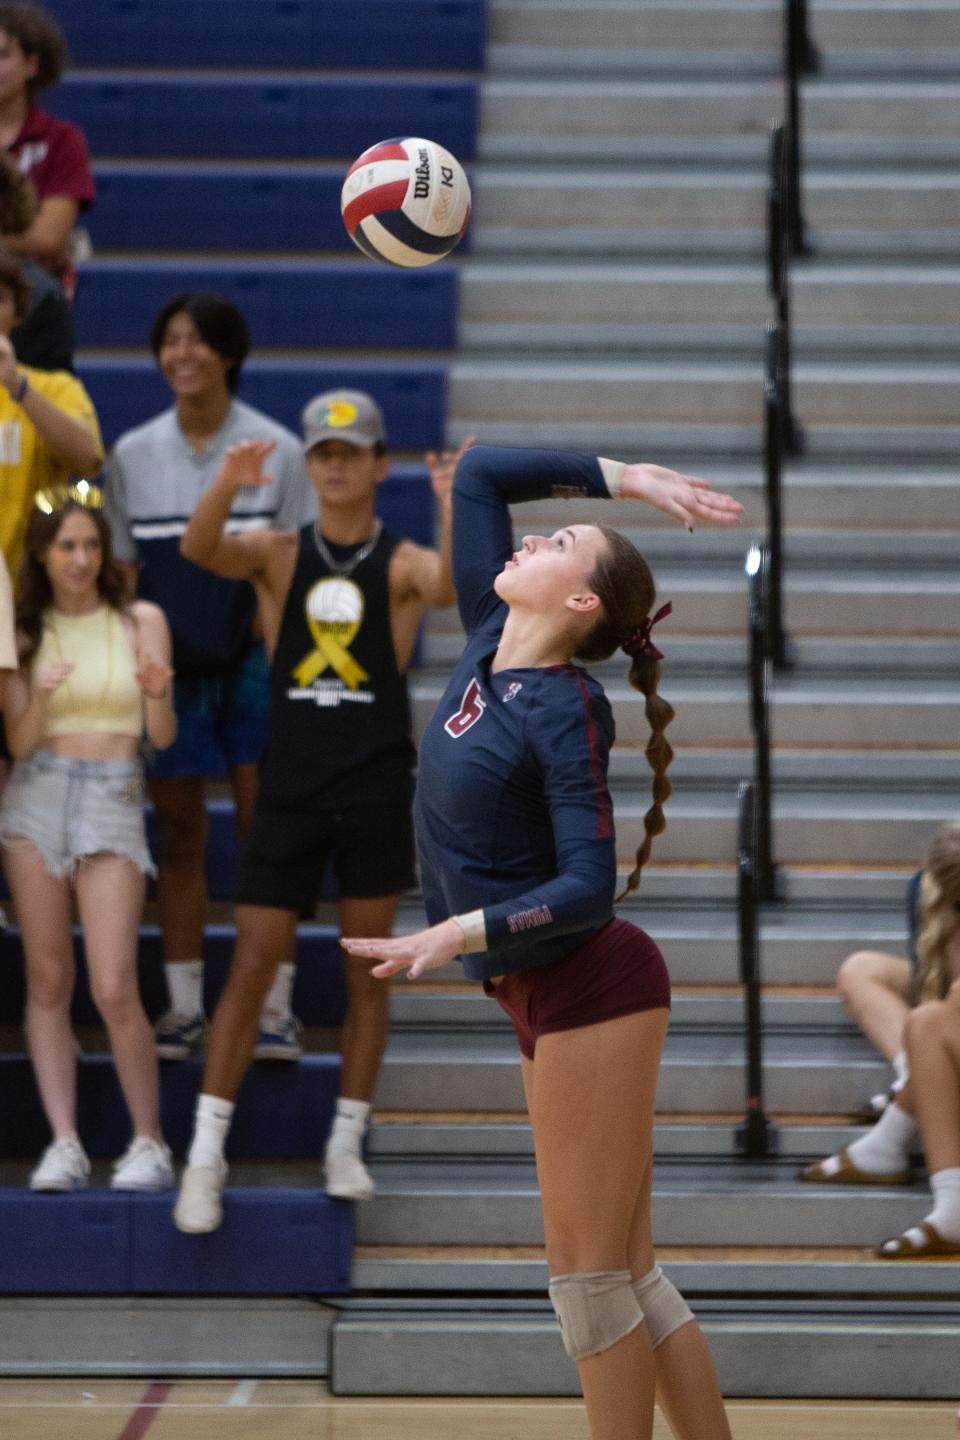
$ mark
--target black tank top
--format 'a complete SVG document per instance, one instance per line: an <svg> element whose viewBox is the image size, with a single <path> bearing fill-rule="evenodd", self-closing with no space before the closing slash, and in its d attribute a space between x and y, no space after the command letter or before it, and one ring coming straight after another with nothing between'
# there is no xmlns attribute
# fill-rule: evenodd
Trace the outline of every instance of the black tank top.
<svg viewBox="0 0 960 1440"><path fill-rule="evenodd" d="M269 735L261 764L260 794L267 803L300 810L322 806L408 799L414 755L406 680L398 671L390 622L388 569L399 538L382 529L369 553L344 574L331 568L321 554L312 523L300 530L296 568L286 602L271 671L272 695ZM361 547L329 546L336 564L345 566Z"/></svg>

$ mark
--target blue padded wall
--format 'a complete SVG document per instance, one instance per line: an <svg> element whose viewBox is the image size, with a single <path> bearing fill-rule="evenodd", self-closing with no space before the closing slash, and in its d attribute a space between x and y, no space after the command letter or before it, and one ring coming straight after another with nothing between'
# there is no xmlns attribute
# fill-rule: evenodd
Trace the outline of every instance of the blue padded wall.
<svg viewBox="0 0 960 1440"><path fill-rule="evenodd" d="M485 0L225 0L89 0L48 0L45 6L67 32L73 62L86 66L142 65L176 67L188 56L192 65L206 67L295 65L325 68L403 69L479 69L484 62Z"/></svg>
<svg viewBox="0 0 960 1440"><path fill-rule="evenodd" d="M345 1009L345 987L342 950L339 945L339 931L333 926L308 923L298 926L296 958L297 969L292 998L293 1012L308 1026L336 1027L342 1023ZM24 1007L24 974L20 934L14 927L4 933L0 942L0 1025L20 1025ZM152 925L141 927L138 951L139 988L147 1014L154 1021L168 1006L159 927ZM211 1016L224 983L234 946L235 933L232 925L207 926L204 939L204 1009ZM73 1022L82 1026L101 1023L91 996L81 937L78 928L73 936L77 978L72 1005Z"/></svg>
<svg viewBox="0 0 960 1440"><path fill-rule="evenodd" d="M104 1191L51 1196L34 1195L24 1190L0 1190L0 1293L83 1293L326 1294L349 1291L353 1228L352 1206L312 1189L248 1189L227 1187L223 1226L211 1236L180 1235L171 1222L172 1194L134 1195Z"/></svg>
<svg viewBox="0 0 960 1440"><path fill-rule="evenodd" d="M254 345L299 348L445 349L456 344L457 272L451 265L439 265L427 271L402 271L358 260L345 262L261 261L92 260L84 266L75 304L75 328L86 346L138 346L147 343L155 317L172 296L182 291L213 290L226 296L244 312Z"/></svg>
<svg viewBox="0 0 960 1440"><path fill-rule="evenodd" d="M479 89L473 80L440 78L434 80L329 76L140 76L132 73L69 75L49 96L49 106L55 113L82 125L93 153L105 156L322 157L352 158L377 141L397 135L425 135L445 146L462 160L475 157Z"/></svg>
<svg viewBox="0 0 960 1440"><path fill-rule="evenodd" d="M332 1119L339 1084L340 1062L338 1054L307 1054L296 1064L257 1064L250 1067L240 1089L227 1147L227 1156L278 1159L319 1157ZM91 1157L117 1157L131 1139L130 1123L110 1055L85 1055L78 1065L78 1130ZM30 1061L23 1055L0 1055L0 1133L5 1158L35 1158L49 1142L49 1129L42 1112ZM191 1138L194 1102L202 1079L203 1059L193 1059L160 1065L163 1132L176 1155L183 1156Z"/></svg>
<svg viewBox="0 0 960 1440"><path fill-rule="evenodd" d="M238 395L298 433L302 409L311 398L326 389L341 387L363 389L372 394L383 410L392 449L400 451L438 448L444 441L446 367L441 363L410 361L362 361L351 359L333 362L251 359L243 369ZM105 442L110 446L122 433L169 407L171 395L151 356L120 358L87 354L78 357L77 372L90 394L98 414Z"/></svg>
<svg viewBox="0 0 960 1440"><path fill-rule="evenodd" d="M97 185L97 204L84 218L95 247L246 251L355 251L340 220L340 194L346 165L197 165L180 161L157 167L146 160L127 164L98 161L94 166ZM470 249L470 228L456 247L460 256Z"/></svg>

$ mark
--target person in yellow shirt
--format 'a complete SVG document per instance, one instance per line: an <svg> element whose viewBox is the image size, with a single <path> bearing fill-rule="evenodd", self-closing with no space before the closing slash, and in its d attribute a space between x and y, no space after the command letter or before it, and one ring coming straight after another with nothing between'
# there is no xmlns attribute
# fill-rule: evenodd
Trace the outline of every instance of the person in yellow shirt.
<svg viewBox="0 0 960 1440"><path fill-rule="evenodd" d="M0 251L0 548L15 585L22 559L24 535L34 497L39 490L65 483L71 475L87 477L97 474L103 462L104 452L95 410L85 389L77 378L63 371L42 371L20 364L8 334L25 314L31 291L19 261L11 253Z"/></svg>

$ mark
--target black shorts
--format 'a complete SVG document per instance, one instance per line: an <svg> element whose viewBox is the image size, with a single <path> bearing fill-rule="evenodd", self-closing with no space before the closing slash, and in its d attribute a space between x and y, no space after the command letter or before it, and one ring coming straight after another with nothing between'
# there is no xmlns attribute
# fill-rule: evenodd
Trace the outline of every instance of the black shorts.
<svg viewBox="0 0 960 1440"><path fill-rule="evenodd" d="M304 912L316 905L327 861L332 857L341 898L365 899L396 895L415 886L413 831L411 805L393 800L386 804L370 802L303 812L257 803L249 836L242 853L237 903L265 906Z"/></svg>

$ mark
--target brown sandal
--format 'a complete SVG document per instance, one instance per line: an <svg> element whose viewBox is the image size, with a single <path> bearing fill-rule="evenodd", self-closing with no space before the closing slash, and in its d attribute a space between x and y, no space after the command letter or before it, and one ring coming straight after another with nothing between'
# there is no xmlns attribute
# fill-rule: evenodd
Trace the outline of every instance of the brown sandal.
<svg viewBox="0 0 960 1440"><path fill-rule="evenodd" d="M870 1173L860 1170L850 1158L848 1151L844 1148L838 1154L839 1169L829 1174L824 1173L825 1160L816 1161L803 1169L796 1176L801 1182L834 1185L863 1185L896 1186L908 1185L912 1183L912 1177L909 1169L893 1174L880 1174Z"/></svg>
<svg viewBox="0 0 960 1440"><path fill-rule="evenodd" d="M888 1260L918 1260L941 1257L950 1257L955 1260L960 1260L960 1241L946 1240L929 1220L922 1220L916 1228L925 1233L925 1241L919 1244L909 1239L907 1232L884 1242L873 1251L877 1258Z"/></svg>

